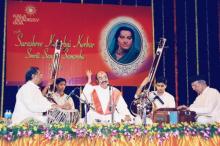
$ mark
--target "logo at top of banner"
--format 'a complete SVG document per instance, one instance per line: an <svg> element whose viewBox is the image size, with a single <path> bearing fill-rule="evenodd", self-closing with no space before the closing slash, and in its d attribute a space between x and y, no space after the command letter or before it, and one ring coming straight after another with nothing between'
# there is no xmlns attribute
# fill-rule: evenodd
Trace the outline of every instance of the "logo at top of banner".
<svg viewBox="0 0 220 146"><path fill-rule="evenodd" d="M28 15L32 15L36 14L37 11L36 7L32 6L33 5L29 5L25 7L25 11Z"/></svg>
<svg viewBox="0 0 220 146"><path fill-rule="evenodd" d="M37 17L34 17L34 15L35 15L37 11L36 7L35 7L32 5L28 5L24 8L24 12L26 13L19 13L13 14L13 24L16 25L24 25L26 23L36 23L40 21L41 20Z"/></svg>
<svg viewBox="0 0 220 146"><path fill-rule="evenodd" d="M148 45L146 36L142 26L134 19L130 17L126 17L122 16L114 19L109 22L102 31L100 41L100 47L102 54L103 59L106 63L116 75L123 76L131 75L132 74L137 72L143 64L146 59L149 45Z"/></svg>

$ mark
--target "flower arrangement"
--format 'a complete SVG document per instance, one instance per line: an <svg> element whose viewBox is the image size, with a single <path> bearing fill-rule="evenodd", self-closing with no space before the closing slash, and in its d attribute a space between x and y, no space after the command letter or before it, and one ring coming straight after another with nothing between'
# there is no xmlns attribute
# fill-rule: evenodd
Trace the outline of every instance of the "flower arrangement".
<svg viewBox="0 0 220 146"><path fill-rule="evenodd" d="M172 136L176 137L193 136L201 136L202 138L209 139L215 135L220 136L220 123L207 124L191 123L180 123L173 125L165 123L159 124L155 123L151 125L142 126L144 125L121 124L117 123L112 125L103 125L99 124L93 125L75 125L68 123L56 123L49 125L40 125L37 121L31 120L25 123L11 127L7 127L7 125L4 120L0 120L0 137L2 137L8 141L13 141L19 138L24 137L30 137L34 135L39 134L44 135L48 140L57 139L70 140L74 138L89 138L91 139L99 137L106 138L111 138L116 140L122 136L128 139L134 139L140 137L146 137L146 136L150 139L158 139L162 142Z"/></svg>

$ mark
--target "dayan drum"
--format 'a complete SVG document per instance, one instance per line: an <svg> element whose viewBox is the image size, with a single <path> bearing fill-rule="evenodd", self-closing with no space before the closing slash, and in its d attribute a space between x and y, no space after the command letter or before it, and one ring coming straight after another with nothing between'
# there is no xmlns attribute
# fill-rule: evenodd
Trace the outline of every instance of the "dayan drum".
<svg viewBox="0 0 220 146"><path fill-rule="evenodd" d="M61 122L66 123L71 123L76 124L79 120L80 118L79 111L75 109L73 110L66 110L55 108L56 109L52 109L48 111L47 112L47 122L48 124L55 123L61 123L59 122L63 123Z"/></svg>

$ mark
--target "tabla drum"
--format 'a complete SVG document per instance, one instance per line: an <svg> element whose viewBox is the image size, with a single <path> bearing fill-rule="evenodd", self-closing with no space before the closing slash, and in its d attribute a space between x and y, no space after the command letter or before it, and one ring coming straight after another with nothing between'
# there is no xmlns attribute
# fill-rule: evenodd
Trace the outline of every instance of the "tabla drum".
<svg viewBox="0 0 220 146"><path fill-rule="evenodd" d="M54 109L48 110L47 113L47 122L48 124L57 123L71 123L75 124L79 121L80 117L79 111L75 109L73 110L65 110L56 108Z"/></svg>

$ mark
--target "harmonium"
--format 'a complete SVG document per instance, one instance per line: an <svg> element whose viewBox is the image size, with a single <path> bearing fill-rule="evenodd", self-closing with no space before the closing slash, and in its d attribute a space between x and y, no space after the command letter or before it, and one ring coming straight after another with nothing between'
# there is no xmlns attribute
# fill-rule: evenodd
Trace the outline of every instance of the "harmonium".
<svg viewBox="0 0 220 146"><path fill-rule="evenodd" d="M153 122L158 123L166 123L175 124L181 122L195 122L196 120L196 112L187 110L178 110L175 108L162 108L155 110L153 113Z"/></svg>

